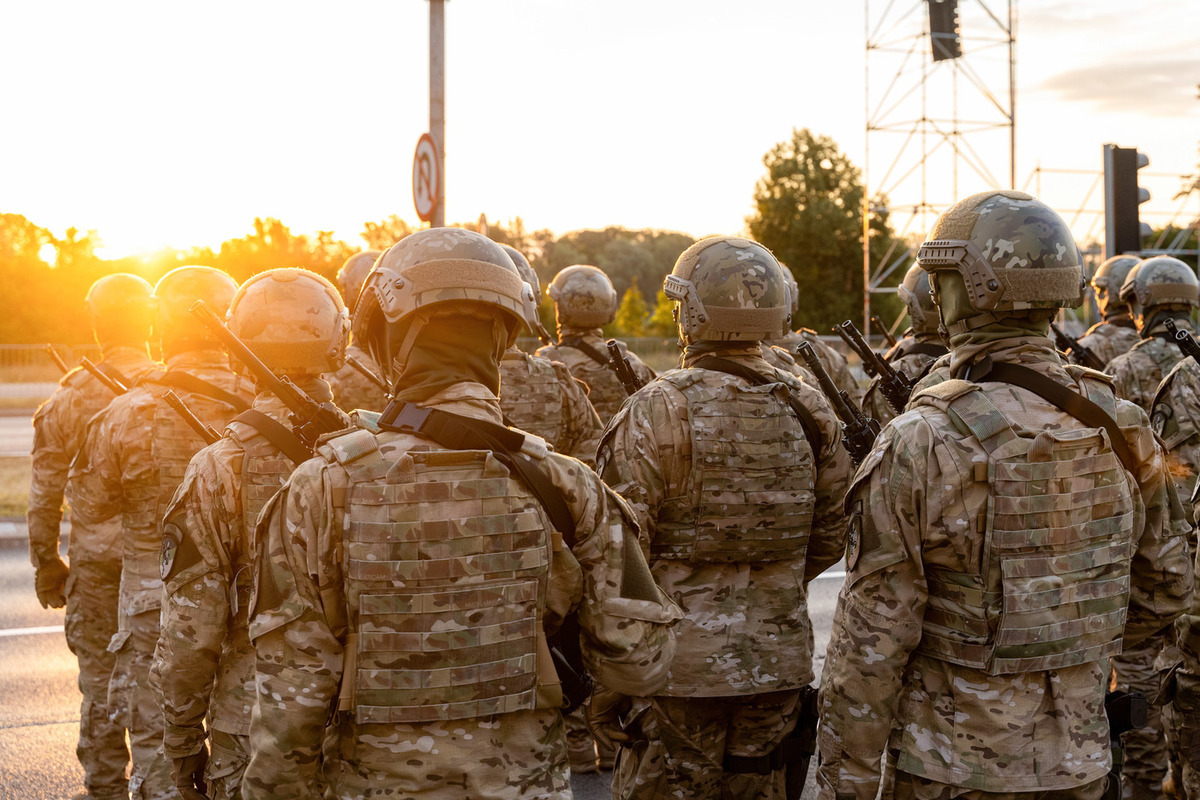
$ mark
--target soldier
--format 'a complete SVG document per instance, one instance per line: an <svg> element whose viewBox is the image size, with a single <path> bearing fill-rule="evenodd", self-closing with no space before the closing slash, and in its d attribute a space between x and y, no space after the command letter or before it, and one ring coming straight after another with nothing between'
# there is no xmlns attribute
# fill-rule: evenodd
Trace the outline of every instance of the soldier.
<svg viewBox="0 0 1200 800"><path fill-rule="evenodd" d="M991 191L968 197L945 213L918 254L918 264L930 273L951 352L947 374L913 396L907 411L887 424L848 491L847 576L836 611L821 690L819 797L875 798L880 780L880 756L889 751L897 798L1032 797L1034 792L1094 800L1102 795L1111 763L1104 707L1107 657L1162 630L1182 610L1193 585L1185 537L1169 523L1167 473L1144 411L1116 397L1107 376L1062 362L1047 336L1057 309L1081 303L1083 283L1078 251L1064 221L1048 207L1023 192Z"/></svg>
<svg viewBox="0 0 1200 800"><path fill-rule="evenodd" d="M115 658L106 648L117 629L118 590L121 569L120 520L116 517L90 525L73 514L68 546L69 570L58 554L63 498L71 461L82 446L86 422L113 399L114 393L86 370L79 367L64 376L57 391L35 412L31 483L27 516L31 558L36 570L36 592L43 607L66 608L65 627L68 645L80 663L78 685L83 695L77 756L84 769L87 794L93 798L128 797L126 768L129 758L123 726L110 718L107 693ZM153 289L147 281L135 275L120 273L103 277L91 286L85 301L94 335L102 356L97 368L127 386L154 367L148 352Z"/></svg>
<svg viewBox="0 0 1200 800"><path fill-rule="evenodd" d="M888 351L885 358L894 369L903 374L914 384L925 376L936 360L948 352L938 330L940 320L931 293L928 273L914 264L897 289L897 294L907 307L911 326L902 338ZM877 377L869 385L864 395L863 406L865 411L882 425L896 416L891 406L878 390L879 382Z"/></svg>
<svg viewBox="0 0 1200 800"><path fill-rule="evenodd" d="M1118 394L1149 412L1155 393L1163 378L1182 357L1180 349L1171 339L1163 320L1173 319L1178 328L1194 332L1190 314L1200 303L1200 284L1193 269L1178 259L1168 256L1157 256L1143 261L1130 270L1120 290L1120 301L1127 303L1142 339L1127 352L1117 356L1108 363L1107 370L1113 377Z"/></svg>
<svg viewBox="0 0 1200 800"><path fill-rule="evenodd" d="M206 795L217 800L241 797L240 785L249 754L250 713L255 701L254 654L246 631L255 524L262 508L296 466L312 455L288 425L289 409L271 391L259 392L251 408L230 422L222 439L194 455L163 519L164 536L173 542L173 561L163 564L164 592L161 630L152 671L165 717L165 754L173 763L173 778L185 799ZM229 327L274 373L286 376L317 402L332 401L329 385L319 376L339 369L345 354L350 319L335 287L323 277L301 269L274 269L251 277L238 291L229 307Z"/></svg>
<svg viewBox="0 0 1200 800"><path fill-rule="evenodd" d="M589 399L603 423L607 424L617 412L627 395L610 361L600 328L613 320L618 305L617 294L607 275L595 266L573 265L561 270L554 278L546 291L555 306L558 343L538 348L537 355L565 364L573 375L589 388ZM643 382L653 379L655 372L620 343L636 377Z"/></svg>
<svg viewBox="0 0 1200 800"><path fill-rule="evenodd" d="M803 327L795 331L788 330L784 336L766 341L765 345L781 348L793 357L793 364L798 353L797 346L804 341L812 347L821 363L839 390L845 391L857 406L862 404L863 391L854 376L847 359L839 350L821 340L816 331ZM799 287L790 269L781 264L785 280L788 285L790 303L791 325L796 321L799 308ZM785 369L789 368L786 362L780 362L777 357L770 354L764 354L770 364L778 368ZM803 365L797 364L800 376L807 379L810 374Z"/></svg>
<svg viewBox="0 0 1200 800"><path fill-rule="evenodd" d="M311 797L319 776L324 725L332 713L336 741L324 766L333 797L505 798L570 797L560 708L562 693L545 636L577 606L583 661L599 682L619 692L648 695L661 687L675 647L670 627L679 610L652 582L624 504L581 461L547 450L544 441L500 425L499 361L530 313L531 298L512 261L498 245L475 231L435 227L414 233L387 250L368 279L354 317L354 333L383 366L396 396L372 428L328 440L269 503L259 524L250 630L257 655L258 702L251 728L252 757L242 787L245 799Z"/></svg>
<svg viewBox="0 0 1200 800"><path fill-rule="evenodd" d="M1127 352L1139 342L1138 331L1127 304L1119 299L1120 290L1128 274L1142 260L1136 256L1120 255L1108 259L1099 266L1091 280L1101 321L1092 326L1079 340L1079 344L1088 349L1106 364L1117 356Z"/></svg>
<svg viewBox="0 0 1200 800"><path fill-rule="evenodd" d="M500 401L505 424L538 435L560 452L575 457L594 467L596 446L603 426L590 402L584 384L574 379L565 364L520 351L514 344L505 351L500 364ZM536 315L537 300L541 295L537 275L522 254L513 247L502 245L533 293L534 318L525 321L531 333L544 332Z"/></svg>
<svg viewBox="0 0 1200 800"><path fill-rule="evenodd" d="M122 558L119 627L108 648L117 655L109 695L129 730L133 765L129 786L132 797L148 800L178 796L163 750L163 717L148 678L158 634L163 591L160 569L164 540L158 523L193 454L206 443L162 397L173 390L207 426L220 427L248 406L246 388L230 370L226 353L188 309L197 300L202 300L219 313L224 313L238 286L227 274L206 266L184 266L167 273L155 287L156 314L154 328L160 338L166 369L148 374L132 390L114 400L88 423L85 443L71 468L70 500L77 517L89 524L122 514Z"/></svg>
<svg viewBox="0 0 1200 800"><path fill-rule="evenodd" d="M347 359L339 369L326 377L332 388L335 405L348 412L357 408L380 411L387 405L388 399L384 390L350 363L352 359L376 375L381 375L379 367L367 352L352 340L346 352ZM365 250L350 256L339 270L336 277L338 286L347 309L352 310L359 296L363 283L381 252L377 250Z"/></svg>
<svg viewBox="0 0 1200 800"><path fill-rule="evenodd" d="M614 796L625 798L785 797L786 772L805 766L793 752L791 738L803 732L800 701L812 678L812 628L806 609L807 582L841 558L845 539L841 499L852 470L836 416L818 390L766 365L759 343L788 331L788 293L780 265L765 247L744 238L716 237L700 240L682 253L663 286L676 304L680 336L685 345L681 369L667 372L632 396L604 433L597 458L604 478L633 508L656 582L685 608L668 684L652 698L623 698L599 693L589 714L596 734L622 743L613 782Z"/></svg>

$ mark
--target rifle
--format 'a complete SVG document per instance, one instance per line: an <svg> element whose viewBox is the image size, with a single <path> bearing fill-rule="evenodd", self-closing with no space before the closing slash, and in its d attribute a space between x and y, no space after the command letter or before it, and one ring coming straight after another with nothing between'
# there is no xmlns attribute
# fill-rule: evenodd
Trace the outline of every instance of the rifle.
<svg viewBox="0 0 1200 800"><path fill-rule="evenodd" d="M260 388L269 390L284 403L291 413L290 420L294 432L310 450L314 450L319 436L344 429L349 425L348 418L330 402L319 403L296 386L287 376L279 377L250 350L221 320L202 300L198 300L189 308L226 346L232 354L242 362L255 377Z"/></svg>
<svg viewBox="0 0 1200 800"><path fill-rule="evenodd" d="M1056 346L1078 364L1099 371L1104 371L1105 365L1090 349L1080 344L1078 340L1072 337L1055 324L1050 322L1050 328L1055 340Z"/></svg>
<svg viewBox="0 0 1200 800"><path fill-rule="evenodd" d="M857 348L845 331L839 326L834 326L832 329L843 341L850 349L857 352ZM872 362L866 359L862 359L862 366L865 374L871 378L877 377L878 373L875 369Z"/></svg>
<svg viewBox="0 0 1200 800"><path fill-rule="evenodd" d="M124 386L121 382L104 373L98 366L87 357L83 357L80 362L82 367L88 371L103 385L116 395L122 395L128 391L128 387Z"/></svg>
<svg viewBox="0 0 1200 800"><path fill-rule="evenodd" d="M390 400L392 394L389 387L378 375L359 359L355 356L351 355L347 355L345 362L362 375L385 394Z"/></svg>
<svg viewBox="0 0 1200 800"><path fill-rule="evenodd" d="M610 357L610 362L627 395L631 395L637 392L644 384L634 373L630 364L615 339L607 339L606 344Z"/></svg>
<svg viewBox="0 0 1200 800"><path fill-rule="evenodd" d="M836 413L843 423L842 443L856 465L860 463L870 450L880 431L880 424L855 406L846 392L838 389L824 368L810 343L802 341L797 347L797 351L817 378L821 390L831 402Z"/></svg>
<svg viewBox="0 0 1200 800"><path fill-rule="evenodd" d="M209 445L213 444L221 439L221 435L214 429L206 424L196 416L178 396L173 390L167 390L161 398Z"/></svg>
<svg viewBox="0 0 1200 800"><path fill-rule="evenodd" d="M65 374L70 372L70 368L58 353L52 344L46 343L45 349L60 369Z"/></svg>
<svg viewBox="0 0 1200 800"><path fill-rule="evenodd" d="M836 327L846 334L845 339L860 357L864 365L870 364L879 378L879 388L890 405L896 413L903 413L912 390L912 384L907 377L893 369L886 361L868 345L852 321L847 320Z"/></svg>
<svg viewBox="0 0 1200 800"><path fill-rule="evenodd" d="M888 346L890 347L894 346L897 342L896 338L878 316L871 316L870 319L872 324L878 327L887 342Z"/></svg>
<svg viewBox="0 0 1200 800"><path fill-rule="evenodd" d="M1168 318L1163 321L1171 338L1180 349L1185 357L1190 356L1200 365L1200 346L1188 331L1178 329L1174 319Z"/></svg>

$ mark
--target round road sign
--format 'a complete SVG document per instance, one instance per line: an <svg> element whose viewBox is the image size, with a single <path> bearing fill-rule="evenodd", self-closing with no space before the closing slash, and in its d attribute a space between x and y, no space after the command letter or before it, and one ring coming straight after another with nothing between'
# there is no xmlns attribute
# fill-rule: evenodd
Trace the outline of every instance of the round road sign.
<svg viewBox="0 0 1200 800"><path fill-rule="evenodd" d="M419 218L427 223L432 220L440 199L441 185L440 163L436 144L429 133L425 133L419 139L414 156L412 178L414 204Z"/></svg>

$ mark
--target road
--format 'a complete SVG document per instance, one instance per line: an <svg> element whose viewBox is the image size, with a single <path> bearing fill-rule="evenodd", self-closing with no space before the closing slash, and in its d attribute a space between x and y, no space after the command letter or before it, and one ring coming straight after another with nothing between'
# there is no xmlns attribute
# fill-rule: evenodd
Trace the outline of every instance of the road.
<svg viewBox="0 0 1200 800"><path fill-rule="evenodd" d="M33 438L32 414L26 412L12 415L0 415L0 457L27 456L31 453Z"/></svg>
<svg viewBox="0 0 1200 800"><path fill-rule="evenodd" d="M83 774L75 756L80 697L76 684L77 666L62 634L63 610L43 610L34 595L33 570L23 547L0 548L0 800L70 798L83 790ZM816 671L820 672L842 573L840 564L810 585L810 609L814 623L817 658ZM575 777L573 785L578 800L605 800L610 797L608 773ZM812 797L811 777L805 798Z"/></svg>

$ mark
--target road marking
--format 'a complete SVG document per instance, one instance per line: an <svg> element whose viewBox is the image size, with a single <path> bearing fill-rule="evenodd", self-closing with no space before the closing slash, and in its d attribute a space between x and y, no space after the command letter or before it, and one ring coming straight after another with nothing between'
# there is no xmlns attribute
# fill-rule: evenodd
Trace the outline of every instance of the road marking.
<svg viewBox="0 0 1200 800"><path fill-rule="evenodd" d="M23 628L9 629L0 630L0 637L57 633L64 633L64 625L58 625L56 626L50 626Z"/></svg>

